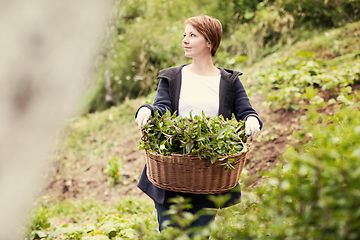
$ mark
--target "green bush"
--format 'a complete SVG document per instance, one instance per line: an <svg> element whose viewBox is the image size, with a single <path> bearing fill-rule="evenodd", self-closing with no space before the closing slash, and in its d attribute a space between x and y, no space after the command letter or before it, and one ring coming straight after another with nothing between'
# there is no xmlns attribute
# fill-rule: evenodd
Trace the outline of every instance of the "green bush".
<svg viewBox="0 0 360 240"><path fill-rule="evenodd" d="M121 170L122 163L121 162L118 156L115 156L108 160L108 164L106 166L104 170L105 173L109 175L110 178L113 183L119 183L122 177Z"/></svg>
<svg viewBox="0 0 360 240"><path fill-rule="evenodd" d="M41 237L45 237L46 235L42 230L47 228L50 227L49 218L49 211L46 207L42 205L34 209L32 209L31 213L27 216L26 225L24 230L24 234L27 238L31 240L36 239L40 239Z"/></svg>
<svg viewBox="0 0 360 240"><path fill-rule="evenodd" d="M358 20L360 16L360 2L355 0L341 0L337 1L333 0L277 0L275 4L291 14L296 20L296 24L298 27L302 24L304 24L311 28L328 28L341 26L347 22L354 22Z"/></svg>
<svg viewBox="0 0 360 240"><path fill-rule="evenodd" d="M304 120L305 129L296 135L299 141L298 145L287 149L280 164L269 173L265 175L268 179L267 183L257 189L257 198L250 198L244 199L242 204L226 214L223 221L214 226L214 237L224 235L223 239L322 239L326 240L339 239L360 239L360 207L358 203L360 196L360 141L360 117L359 104L349 107L345 107L332 116L321 115L311 109ZM232 214L233 218L236 211L235 220L229 220Z"/></svg>

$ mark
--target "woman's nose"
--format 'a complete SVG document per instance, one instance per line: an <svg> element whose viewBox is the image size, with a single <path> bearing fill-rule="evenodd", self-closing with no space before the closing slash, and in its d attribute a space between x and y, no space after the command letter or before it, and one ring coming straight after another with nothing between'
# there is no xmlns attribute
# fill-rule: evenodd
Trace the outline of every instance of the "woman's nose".
<svg viewBox="0 0 360 240"><path fill-rule="evenodd" d="M186 36L184 37L182 42L184 43L188 43L188 40Z"/></svg>

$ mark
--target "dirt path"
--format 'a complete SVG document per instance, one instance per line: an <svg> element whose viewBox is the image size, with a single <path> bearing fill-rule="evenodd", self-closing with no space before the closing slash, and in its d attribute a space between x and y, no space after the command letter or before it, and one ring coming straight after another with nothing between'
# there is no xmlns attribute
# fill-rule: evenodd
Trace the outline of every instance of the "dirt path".
<svg viewBox="0 0 360 240"><path fill-rule="evenodd" d="M301 129L300 117L303 111L295 112L290 112L282 110L272 111L263 105L264 100L262 96L256 95L251 101L253 106L259 114L264 123L260 136L255 139L251 150L248 156L246 167L249 177L248 181L244 183L248 186L253 186L257 184L261 181L261 172L274 168L278 162L280 157L288 145L294 140L292 134L293 132Z"/></svg>

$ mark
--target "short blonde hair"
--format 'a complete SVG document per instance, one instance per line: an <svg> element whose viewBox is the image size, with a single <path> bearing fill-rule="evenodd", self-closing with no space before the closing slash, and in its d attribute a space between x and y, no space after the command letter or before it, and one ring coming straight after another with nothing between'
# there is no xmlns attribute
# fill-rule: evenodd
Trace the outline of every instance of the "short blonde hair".
<svg viewBox="0 0 360 240"><path fill-rule="evenodd" d="M200 15L194 17L188 18L185 22L185 24L189 24L193 26L200 34L204 36L207 41L210 42L211 46L211 55L214 56L220 44L222 36L222 27L221 23L218 19L205 15Z"/></svg>

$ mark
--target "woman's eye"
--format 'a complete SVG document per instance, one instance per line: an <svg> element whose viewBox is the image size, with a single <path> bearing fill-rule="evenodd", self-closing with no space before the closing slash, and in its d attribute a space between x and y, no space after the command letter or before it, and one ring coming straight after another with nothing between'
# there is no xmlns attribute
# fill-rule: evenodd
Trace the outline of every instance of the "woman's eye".
<svg viewBox="0 0 360 240"><path fill-rule="evenodd" d="M196 35L194 34L190 34L190 37L196 37ZM185 39L186 35L186 34L184 34L183 36Z"/></svg>

